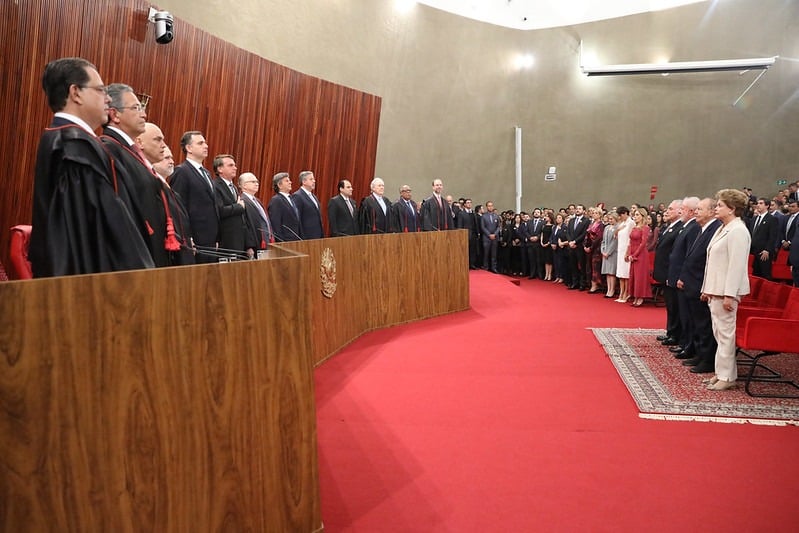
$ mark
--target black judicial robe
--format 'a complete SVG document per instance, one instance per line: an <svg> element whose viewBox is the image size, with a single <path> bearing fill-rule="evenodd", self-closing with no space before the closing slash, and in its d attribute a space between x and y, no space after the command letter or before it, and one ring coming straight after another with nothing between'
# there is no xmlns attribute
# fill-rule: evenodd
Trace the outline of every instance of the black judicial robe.
<svg viewBox="0 0 799 533"><path fill-rule="evenodd" d="M29 251L34 277L44 277L149 268L154 267L154 262L125 204L118 195L118 184L114 165L98 140L79 126L57 116L40 138L35 169L31 240Z"/></svg>
<svg viewBox="0 0 799 533"><path fill-rule="evenodd" d="M157 267L169 266L169 252L165 249L166 227L166 215L160 180L152 173L127 144L126 140L110 129L105 128L101 139L115 162L120 193L120 197L127 205L131 215L139 230Z"/></svg>

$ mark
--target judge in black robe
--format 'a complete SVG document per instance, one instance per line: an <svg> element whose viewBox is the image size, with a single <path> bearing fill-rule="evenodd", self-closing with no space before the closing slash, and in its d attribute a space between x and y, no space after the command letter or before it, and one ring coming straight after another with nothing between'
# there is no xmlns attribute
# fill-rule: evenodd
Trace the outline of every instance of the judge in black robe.
<svg viewBox="0 0 799 533"><path fill-rule="evenodd" d="M119 196L119 186L116 169L99 141L80 126L65 118L56 116L41 137L38 149L34 182L34 194L31 241L29 251L34 277L44 277L137 269L154 267L154 262L125 204Z"/></svg>
<svg viewBox="0 0 799 533"><path fill-rule="evenodd" d="M160 181L149 169L139 155L135 153L126 140L113 129L105 127L101 139L115 163L120 191L120 196L127 205L130 213L140 232L157 267L169 266L169 251L165 248L166 230L166 211Z"/></svg>

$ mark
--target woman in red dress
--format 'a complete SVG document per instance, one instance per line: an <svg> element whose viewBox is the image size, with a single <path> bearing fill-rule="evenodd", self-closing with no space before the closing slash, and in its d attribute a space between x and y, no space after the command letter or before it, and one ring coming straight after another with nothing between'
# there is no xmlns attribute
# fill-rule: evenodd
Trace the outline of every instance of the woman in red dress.
<svg viewBox="0 0 799 533"><path fill-rule="evenodd" d="M638 307L642 305L644 298L652 298L652 292L649 271L649 252L647 248L647 241L651 231L645 222L648 212L643 208L639 207L633 217L635 224L630 233L630 239L626 259L630 264L630 278L629 282L630 294L634 299L633 306Z"/></svg>

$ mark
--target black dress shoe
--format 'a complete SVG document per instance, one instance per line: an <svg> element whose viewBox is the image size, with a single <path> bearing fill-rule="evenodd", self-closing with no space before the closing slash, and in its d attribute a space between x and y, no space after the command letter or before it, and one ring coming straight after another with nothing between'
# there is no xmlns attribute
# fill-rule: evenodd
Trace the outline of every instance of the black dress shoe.
<svg viewBox="0 0 799 533"><path fill-rule="evenodd" d="M695 357L691 357L693 358L683 360L681 365L686 366L693 367L701 363L701 358Z"/></svg>
<svg viewBox="0 0 799 533"><path fill-rule="evenodd" d="M662 345L667 346L674 346L678 345L678 340L672 337L669 337L661 342Z"/></svg>
<svg viewBox="0 0 799 533"><path fill-rule="evenodd" d="M668 348L670 352L674 353L678 353L679 352L684 351L684 348L682 346L678 345L674 346L672 346Z"/></svg>
<svg viewBox="0 0 799 533"><path fill-rule="evenodd" d="M669 338L669 336L667 335L658 335L656 338L657 341L663 341Z"/></svg>
<svg viewBox="0 0 799 533"><path fill-rule="evenodd" d="M677 359L684 360L692 358L696 356L694 354L683 351L676 354L675 353L675 358Z"/></svg>
<svg viewBox="0 0 799 533"><path fill-rule="evenodd" d="M579 287L575 285L572 285L568 287L568 290L577 290Z"/></svg>
<svg viewBox="0 0 799 533"><path fill-rule="evenodd" d="M695 366L690 369L690 372L698 374L715 372L715 370L714 366L700 364Z"/></svg>

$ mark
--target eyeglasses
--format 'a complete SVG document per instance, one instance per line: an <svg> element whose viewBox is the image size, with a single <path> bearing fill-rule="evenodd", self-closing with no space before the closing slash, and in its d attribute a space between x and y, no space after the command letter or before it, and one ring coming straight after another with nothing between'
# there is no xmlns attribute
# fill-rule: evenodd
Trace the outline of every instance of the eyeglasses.
<svg viewBox="0 0 799 533"><path fill-rule="evenodd" d="M141 104L130 105L132 106L122 107L113 107L119 111L130 110L139 113L143 112L146 110L146 106L145 106Z"/></svg>
<svg viewBox="0 0 799 533"><path fill-rule="evenodd" d="M103 85L96 86L82 85L77 86L81 89L92 89L106 95L108 94L108 90L107 86Z"/></svg>
<svg viewBox="0 0 799 533"><path fill-rule="evenodd" d="M412 192L412 190L408 189L403 190L399 191L402 193L407 192Z"/></svg>
<svg viewBox="0 0 799 533"><path fill-rule="evenodd" d="M259 184L259 181L257 180L249 180L242 183L246 184L250 183Z"/></svg>

